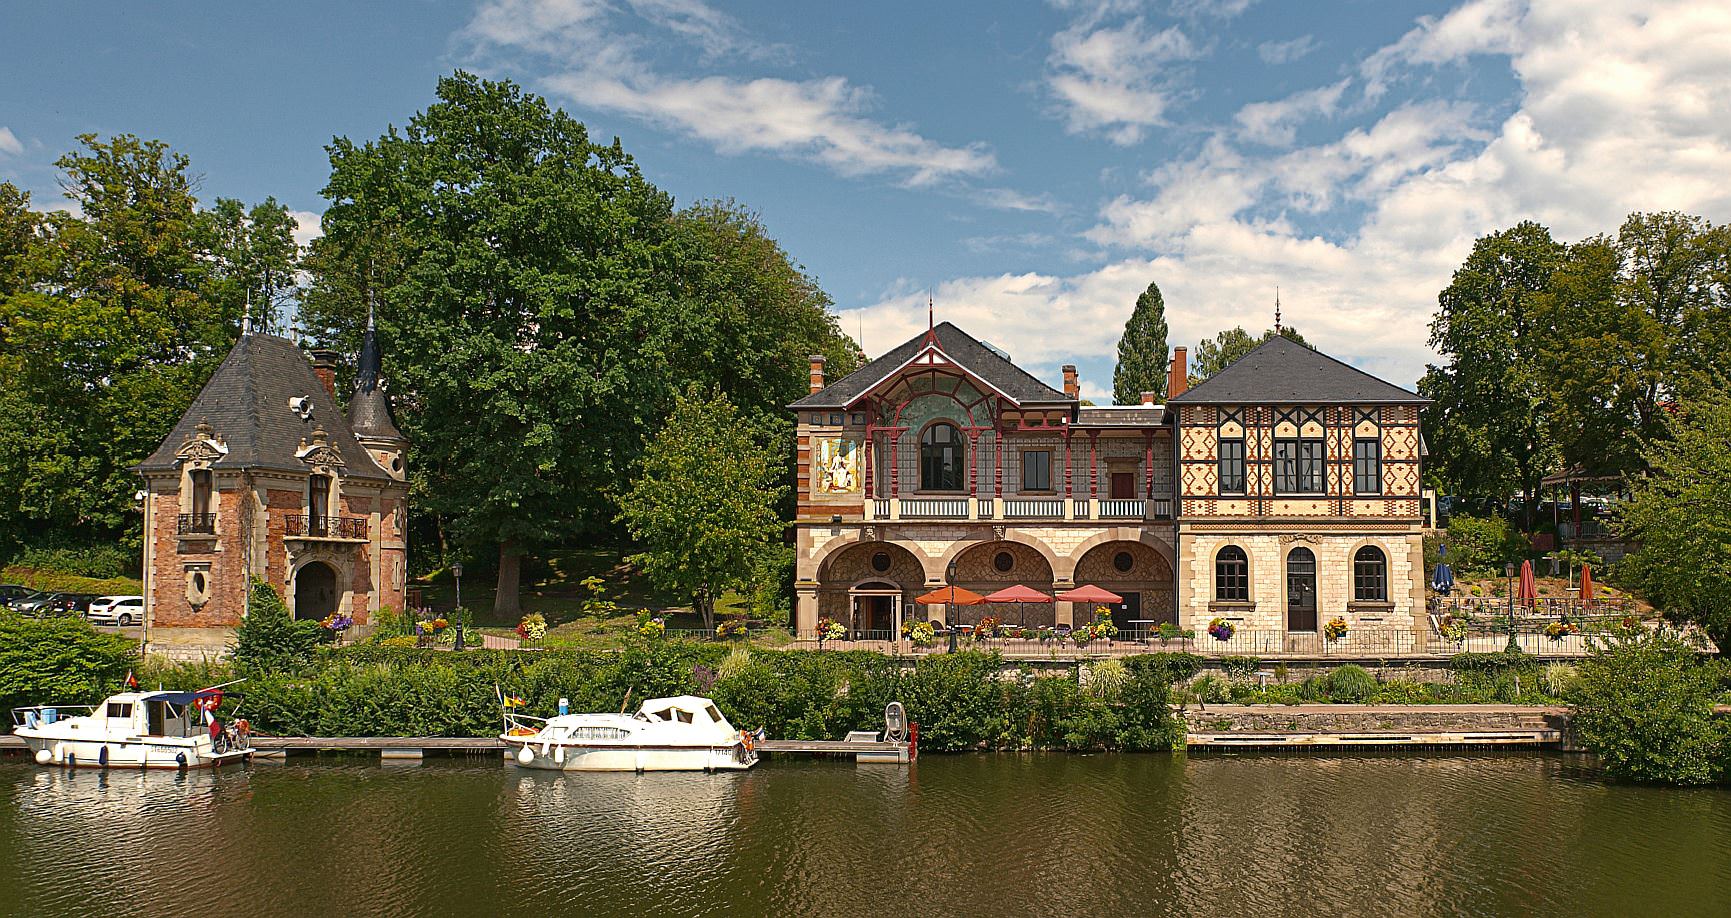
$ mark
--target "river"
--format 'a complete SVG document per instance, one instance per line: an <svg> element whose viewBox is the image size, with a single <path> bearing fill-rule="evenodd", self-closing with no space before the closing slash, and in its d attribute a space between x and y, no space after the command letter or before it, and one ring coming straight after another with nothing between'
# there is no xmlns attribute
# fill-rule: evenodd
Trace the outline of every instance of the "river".
<svg viewBox="0 0 1731 918"><path fill-rule="evenodd" d="M488 759L429 759L424 765L329 757L189 774L42 770L15 756L0 762L0 913L23 915L759 915L1731 915L1731 791L1610 786L1575 758L1527 753L1469 757L1360 756L928 755L909 768L784 760L738 774L568 775L521 771Z"/></svg>

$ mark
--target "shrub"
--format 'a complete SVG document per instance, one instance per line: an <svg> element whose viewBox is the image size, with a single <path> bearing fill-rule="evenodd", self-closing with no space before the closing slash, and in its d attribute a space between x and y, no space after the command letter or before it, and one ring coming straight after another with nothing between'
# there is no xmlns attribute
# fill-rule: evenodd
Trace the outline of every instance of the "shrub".
<svg viewBox="0 0 1731 918"><path fill-rule="evenodd" d="M307 663L326 632L317 622L292 619L282 599L273 586L255 577L252 582L250 607L236 632L233 656L237 668L251 672L294 669Z"/></svg>
<svg viewBox="0 0 1731 918"><path fill-rule="evenodd" d="M1448 559L1456 571L1465 572L1495 571L1500 575L1505 564L1512 561L1518 562L1524 554L1528 546L1507 520L1497 517L1486 518L1457 515L1452 517L1447 530Z"/></svg>
<svg viewBox="0 0 1731 918"><path fill-rule="evenodd" d="M419 643L418 638L411 634L398 634L380 639L377 643L381 646L397 648L416 648Z"/></svg>
<svg viewBox="0 0 1731 918"><path fill-rule="evenodd" d="M1121 659L1105 659L1087 665L1088 677L1086 688L1089 695L1104 701L1115 701L1131 676Z"/></svg>
<svg viewBox="0 0 1731 918"><path fill-rule="evenodd" d="M140 554L115 542L75 547L37 547L23 549L14 562L20 567L99 580L134 577L139 573Z"/></svg>
<svg viewBox="0 0 1731 918"><path fill-rule="evenodd" d="M135 578L121 577L101 579L49 570L18 566L7 566L0 574L5 583L13 583L48 592L72 592L105 595L140 595L142 591L141 581Z"/></svg>
<svg viewBox="0 0 1731 918"><path fill-rule="evenodd" d="M1232 700L1231 685L1225 680L1212 674L1206 674L1192 682L1189 687L1190 695L1200 704L1228 703Z"/></svg>
<svg viewBox="0 0 1731 918"><path fill-rule="evenodd" d="M1355 664L1348 664L1333 669L1323 677L1322 686L1328 700L1343 703L1361 703L1368 700L1378 691L1379 685L1378 681L1369 671Z"/></svg>
<svg viewBox="0 0 1731 918"><path fill-rule="evenodd" d="M1573 729L1584 746L1598 755L1608 773L1617 779L1668 784L1706 784L1726 777L1726 754L1731 750L1731 727L1712 713L1719 680L1713 667L1702 662L1692 648L1677 635L1664 631L1623 632L1594 645L1591 655L1579 666L1571 697Z"/></svg>
<svg viewBox="0 0 1731 918"><path fill-rule="evenodd" d="M113 691L138 660L136 643L126 638L97 631L80 619L33 619L0 612L0 709L39 704L96 704Z"/></svg>

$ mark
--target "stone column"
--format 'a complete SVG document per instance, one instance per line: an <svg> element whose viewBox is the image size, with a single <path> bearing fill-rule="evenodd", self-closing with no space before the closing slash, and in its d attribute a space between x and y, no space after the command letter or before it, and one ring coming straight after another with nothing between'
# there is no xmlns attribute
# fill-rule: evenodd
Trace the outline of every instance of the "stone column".
<svg viewBox="0 0 1731 918"><path fill-rule="evenodd" d="M816 629L818 618L818 596L816 584L796 584L795 625L796 636L801 633L810 633Z"/></svg>

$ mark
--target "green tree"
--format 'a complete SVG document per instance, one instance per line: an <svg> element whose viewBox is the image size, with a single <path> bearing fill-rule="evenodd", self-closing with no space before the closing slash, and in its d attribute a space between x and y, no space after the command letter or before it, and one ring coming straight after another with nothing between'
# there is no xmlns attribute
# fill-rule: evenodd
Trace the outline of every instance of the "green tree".
<svg viewBox="0 0 1731 918"><path fill-rule="evenodd" d="M0 424L8 433L0 458L0 542L24 532L37 541L93 541L123 535L136 546L141 522L132 497L139 482L130 469L164 438L232 343L238 331L250 264L270 263L278 290L293 283L296 251L291 235L256 227L288 219L285 210L271 201L224 225L220 213L242 210L236 202L219 202L219 211L200 210L186 159L160 142L122 134L107 140L81 135L81 148L58 159L62 187L74 211L30 216L17 189L0 188L0 368L9 382L0 402Z"/></svg>
<svg viewBox="0 0 1731 918"><path fill-rule="evenodd" d="M781 430L768 434L742 416L728 398L717 391L706 396L693 386L679 398L661 431L650 441L641 460L639 477L619 501L619 519L645 550L632 558L660 588L690 596L708 628L714 630L714 603L724 592L746 586L786 526L776 508L785 489L776 483L785 436Z"/></svg>
<svg viewBox="0 0 1731 918"><path fill-rule="evenodd" d="M1309 348L1309 344L1295 328L1283 326L1277 331L1271 328L1266 330L1260 337L1251 335L1241 325L1219 333L1211 339L1205 339L1197 345L1189 372L1189 385L1194 386L1221 371L1246 355L1255 348L1279 335Z"/></svg>
<svg viewBox="0 0 1731 918"><path fill-rule="evenodd" d="M1731 641L1731 401L1722 396L1682 405L1676 415L1666 417L1667 435L1652 442L1645 457L1651 474L1632 480L1632 498L1618 506L1618 521L1625 535L1640 545L1639 550L1620 564L1620 568L1654 604L1676 619L1700 623L1717 642Z"/></svg>
<svg viewBox="0 0 1731 918"><path fill-rule="evenodd" d="M1546 385L1539 358L1545 337L1539 327L1538 306L1566 252L1544 227L1530 221L1481 238L1438 298L1440 308L1431 325L1430 343L1448 363L1430 367L1420 384L1420 393L1434 400L1422 419L1445 484L1460 493L1504 497L1517 492L1525 495L1526 529L1531 530L1539 480L1554 467L1558 451L1550 435Z"/></svg>
<svg viewBox="0 0 1731 918"><path fill-rule="evenodd" d="M1580 666L1571 690L1571 724L1582 744L1598 755L1609 775L1624 780L1677 784L1706 784L1725 777L1728 723L1713 712L1718 681L1710 665L1674 633L1633 629L1605 641Z"/></svg>
<svg viewBox="0 0 1731 918"><path fill-rule="evenodd" d="M1164 314L1163 297L1156 283L1150 282L1145 291L1139 295L1118 345L1118 358L1113 381L1114 401L1120 405L1140 404L1142 392L1153 392L1156 401L1164 401L1166 394L1166 375L1168 344L1168 327Z"/></svg>

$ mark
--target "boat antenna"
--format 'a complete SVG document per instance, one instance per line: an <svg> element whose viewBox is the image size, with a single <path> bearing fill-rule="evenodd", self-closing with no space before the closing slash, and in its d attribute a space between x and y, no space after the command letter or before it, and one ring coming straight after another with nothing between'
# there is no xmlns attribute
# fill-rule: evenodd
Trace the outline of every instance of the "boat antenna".
<svg viewBox="0 0 1731 918"><path fill-rule="evenodd" d="M634 690L634 686L628 688L622 701L619 713L622 714L628 705L630 698Z"/></svg>

